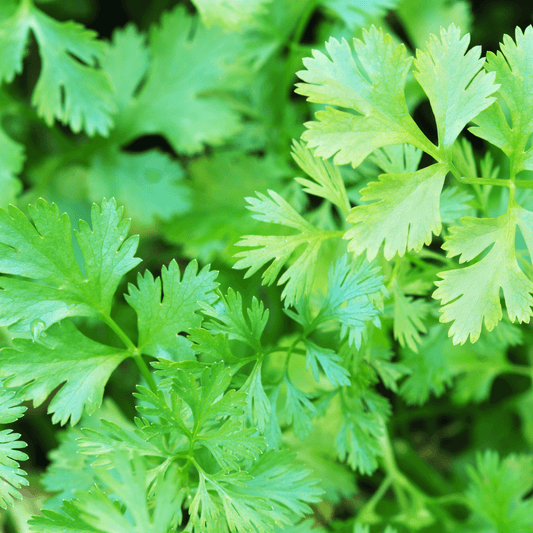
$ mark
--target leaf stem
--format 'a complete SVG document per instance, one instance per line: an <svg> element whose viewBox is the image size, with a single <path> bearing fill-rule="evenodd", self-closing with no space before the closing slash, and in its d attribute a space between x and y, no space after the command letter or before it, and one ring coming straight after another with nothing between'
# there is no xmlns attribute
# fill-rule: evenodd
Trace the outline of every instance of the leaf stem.
<svg viewBox="0 0 533 533"><path fill-rule="evenodd" d="M131 354L141 373L145 379L151 390L155 393L157 392L157 387L151 373L142 356L135 345L119 325L107 314L101 313L102 320L112 329L125 345Z"/></svg>

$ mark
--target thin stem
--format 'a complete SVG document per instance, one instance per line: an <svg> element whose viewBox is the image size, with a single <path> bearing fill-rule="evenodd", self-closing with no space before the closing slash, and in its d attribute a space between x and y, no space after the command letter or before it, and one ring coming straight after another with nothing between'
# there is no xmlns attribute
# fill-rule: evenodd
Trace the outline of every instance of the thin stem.
<svg viewBox="0 0 533 533"><path fill-rule="evenodd" d="M102 320L113 330L125 345L132 356L139 369L153 393L157 392L157 387L151 373L142 356L135 345L128 336L116 322L108 315L101 313Z"/></svg>
<svg viewBox="0 0 533 533"><path fill-rule="evenodd" d="M393 480L391 476L387 475L384 479L376 491L372 496L358 512L356 521L364 523L372 521L374 517L374 510L376 506L382 499L391 485Z"/></svg>

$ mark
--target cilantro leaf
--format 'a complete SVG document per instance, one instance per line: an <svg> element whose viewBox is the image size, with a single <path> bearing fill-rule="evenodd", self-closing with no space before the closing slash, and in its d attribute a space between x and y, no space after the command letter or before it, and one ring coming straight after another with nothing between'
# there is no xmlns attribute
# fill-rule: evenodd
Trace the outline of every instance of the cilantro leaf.
<svg viewBox="0 0 533 533"><path fill-rule="evenodd" d="M52 324L68 316L100 316L109 314L114 294L122 276L138 264L139 260L133 257L138 241L137 237L131 237L125 240L129 224L127 220L121 221L122 209L117 209L114 201L103 201L101 208L94 204L91 211L92 231L87 223L80 221L79 231L75 234L83 255L85 275L81 271L74 254L70 221L66 214L60 216L56 204L50 205L43 200L38 200L36 205L29 208L34 225L13 205L8 211L0 210L0 273L9 275L0 277L0 288L1 326L10 326L16 331L44 330Z"/></svg>
<svg viewBox="0 0 533 533"><path fill-rule="evenodd" d="M29 524L37 531L84 533L88 532L109 533L144 533L148 531L155 533L166 533L177 526L181 519L181 508L183 493L179 478L175 471L168 469L165 476L158 476L151 495L149 491L149 478L146 466L142 458L135 455L131 460L123 453L115 453L112 462L114 466L113 473L102 469L98 471L98 485L90 491L77 494L78 499L65 502L61 513L43 509L43 516L33 518ZM116 505L107 492L119 496L120 506ZM128 512L123 513L121 506Z"/></svg>
<svg viewBox="0 0 533 533"><path fill-rule="evenodd" d="M491 107L476 117L474 121L477 126L470 128L471 132L497 146L510 158L512 166L511 171L513 175L525 169L533 170L533 151L530 147L527 151L526 146L533 131L531 124L533 113L533 85L528 74L530 70L530 55L533 49L533 27L529 26L523 31L517 27L514 41L508 35L504 36L500 51L496 55L490 52L487 53L486 69L492 74L496 76L496 81L501 84L497 93L498 99ZM510 115L511 126L505 113L503 109L507 110Z"/></svg>
<svg viewBox="0 0 533 533"><path fill-rule="evenodd" d="M27 339L14 339L12 348L4 348L0 353L0 377L6 377L5 385L9 387L23 387L19 394L26 399L32 399L36 406L41 404L59 385L63 384L54 397L48 407L48 412L53 413L52 422L64 424L70 419L71 425L76 424L84 411L92 414L101 404L105 385L111 374L122 361L130 354L126 351L106 346L89 339L79 332L71 322L66 321L50 328L39 336L38 342Z"/></svg>
<svg viewBox="0 0 533 533"><path fill-rule="evenodd" d="M304 246L303 250L295 262L291 264L278 280L278 285L286 284L281 295L287 306L292 304L310 291L313 282L315 266L319 251L324 241L332 237L332 232L321 230L305 220L290 204L274 191L269 191L270 198L260 193L257 194L258 198L246 198L250 205L249 209L257 213L252 216L256 219L274 224L282 225L297 230L296 234L277 236L267 236L249 235L245 236L236 245L255 249L237 253L235 257L241 258L235 263L234 268L239 269L249 268L244 277L246 278L252 275L268 262L273 261L262 275L263 283L268 285L272 284L289 258L299 247Z"/></svg>
<svg viewBox="0 0 533 533"><path fill-rule="evenodd" d="M27 455L19 450L27 446L26 443L19 440L21 435L17 433L13 433L10 429L0 431L0 508L4 509L13 504L13 499L19 499L22 497L18 489L22 486L29 485L28 481L23 477L27 474L19 468L19 461L24 461L28 459ZM20 418L26 410L26 407L20 406L21 400L15 397L15 392L2 389L0 393L0 424L8 424L13 422Z"/></svg>
<svg viewBox="0 0 533 533"><path fill-rule="evenodd" d="M360 346L363 332L366 328L366 322L377 318L377 310L373 304L372 298L377 297L380 292L385 291L382 283L383 277L378 274L379 270L369 262L362 260L358 260L349 265L348 254L343 254L335 263L330 266L328 273L328 289L318 313L312 323L317 324L325 323L331 320L337 321L341 327L341 339L348 337L349 345Z"/></svg>
<svg viewBox="0 0 533 533"><path fill-rule="evenodd" d="M340 365L342 358L333 350L321 347L306 338L304 342L306 349L306 369L311 368L315 380L319 381L319 364L331 385L338 386L350 385L350 373L347 369Z"/></svg>
<svg viewBox="0 0 533 533"><path fill-rule="evenodd" d="M287 423L292 424L293 430L298 437L302 440L308 437L311 430L312 422L312 418L316 412L316 409L310 400L313 396L296 387L286 375L284 381L286 388L285 414Z"/></svg>
<svg viewBox="0 0 533 533"><path fill-rule="evenodd" d="M74 501L65 501L62 506L61 513L55 511L44 509L41 511L43 516L33 517L28 523L32 530L42 533L102 533L102 529L97 529L87 524L80 515L80 512Z"/></svg>
<svg viewBox="0 0 533 533"><path fill-rule="evenodd" d="M431 35L424 51L418 50L414 65L416 69L414 75L428 96L437 124L439 148L449 150L459 134L470 121L495 101L491 96L499 86L494 84L495 74L481 70L485 59L480 59L481 47L477 46L466 52L469 44L469 35L460 36L460 30L452 23L448 29L440 28L440 42L437 36Z"/></svg>
<svg viewBox="0 0 533 533"><path fill-rule="evenodd" d="M127 153L111 148L93 158L88 175L88 182L89 192L92 198L102 198L115 196L121 205L126 206L127 214L134 218L135 222L143 226L154 226L157 219L167 220L174 215L179 215L188 211L190 204L190 190L182 180L184 173L179 163L173 160L166 154L158 150L152 150L139 154Z"/></svg>
<svg viewBox="0 0 533 533"><path fill-rule="evenodd" d="M139 136L149 134L160 134L165 136L177 153L193 154L201 151L204 144L218 145L237 133L242 127L239 113L233 110L231 105L212 93L222 89L228 89L236 84L231 78L230 66L236 62L239 54L239 42L233 34L223 34L219 28L207 29L187 14L183 6L177 6L174 10L163 14L159 24L151 29L149 43L151 61L146 80L130 106L117 120L116 138L120 140L120 144L125 144Z"/></svg>
<svg viewBox="0 0 533 533"><path fill-rule="evenodd" d="M335 205L346 215L350 209L350 205L341 175L338 167L313 155L309 149L304 144L293 141L292 157L303 171L315 181L312 181L306 178L295 178L297 182L304 186L304 192L321 197L329 201Z"/></svg>
<svg viewBox="0 0 533 533"><path fill-rule="evenodd" d="M421 342L420 333L426 333L426 328L423 322L429 311L430 304L423 299L414 299L404 294L397 282L393 284L394 306L394 318L393 326L394 336L400 343L402 347L407 344L413 352L418 352L418 346Z"/></svg>
<svg viewBox="0 0 533 533"><path fill-rule="evenodd" d="M361 394L348 396L344 396L345 407L343 409L343 419L335 442L338 455L341 460L346 460L353 470L358 470L363 474L370 474L378 467L377 458L381 453L378 439L383 435L386 418L390 415L390 407L387 400L370 389L365 389Z"/></svg>
<svg viewBox="0 0 533 533"><path fill-rule="evenodd" d="M441 281L435 282L438 287L433 296L443 302L441 322L453 322L449 332L455 343L464 343L469 337L472 343L479 338L483 323L490 332L502 318L502 309L500 299L500 289L502 289L510 321L528 322L532 314L533 298L533 284L520 269L516 258L515 243L516 226L519 226L526 241L530 254L533 252L533 214L515 204L511 204L507 212L499 217L490 219L481 219L466 217L462 219L464 225L450 228L450 234L443 246L449 257L460 255L459 262L471 261L491 246L490 251L479 261L465 268L446 271L439 274Z"/></svg>
<svg viewBox="0 0 533 533"><path fill-rule="evenodd" d="M446 165L436 164L417 171L401 174L384 174L379 177L380 182L372 182L361 191L363 201L374 201L370 204L355 206L347 217L347 221L355 225L345 233L345 238L350 240L348 248L359 256L366 249L368 260L375 258L383 241L385 241L384 254L388 261L395 255L403 256L409 250L418 251L426 244L431 243L432 233L440 234L441 226L439 200L447 170Z"/></svg>
<svg viewBox="0 0 533 533"><path fill-rule="evenodd" d="M353 29L364 27L370 21L382 17L390 10L396 7L398 0L321 0L321 4L328 10L330 10L337 14L343 21L348 28Z"/></svg>
<svg viewBox="0 0 533 533"><path fill-rule="evenodd" d="M529 455L510 455L501 460L497 452L488 450L483 454L479 453L476 458L476 468L469 468L470 485L467 491L467 495L470 507L482 518L486 524L491 526L500 533L525 533L531 530L533 513L533 501L524 499L525 495L533 488L533 457Z"/></svg>
<svg viewBox="0 0 533 533"><path fill-rule="evenodd" d="M310 148L315 148L315 155L326 158L334 156L333 162L340 165L350 163L356 168L370 153L383 146L407 143L425 150L430 143L410 116L405 99L404 88L412 58L407 58L404 45L394 46L391 37L374 28L363 32L363 40L354 39L353 45L359 63L355 62L349 44L344 40L340 43L332 37L325 45L331 59L319 51L313 51L313 58L303 59L307 70L296 73L305 83L298 83L296 92L305 96L311 102L338 106L355 112L342 111L330 107L316 113L317 122L309 122L305 124L308 129L302 136Z"/></svg>
<svg viewBox="0 0 533 533"><path fill-rule="evenodd" d="M217 25L229 30L241 30L244 26L252 24L260 14L265 13L271 0L192 0L199 11L206 26Z"/></svg>
<svg viewBox="0 0 533 533"><path fill-rule="evenodd" d="M113 124L111 116L115 111L112 95L113 89L106 75L95 67L105 55L105 46L103 42L96 39L96 33L75 22L58 22L48 16L32 4L23 2L17 11L9 18L0 23L0 33L3 37L0 52L2 59L0 66L0 80L11 81L17 73L22 72L22 62L30 29L38 42L41 61L41 71L32 96L32 104L36 106L38 115L42 116L50 127L55 119L70 126L75 133L83 130L90 136L96 134L107 135Z"/></svg>
<svg viewBox="0 0 533 533"><path fill-rule="evenodd" d="M130 106L134 104L138 89L149 68L150 58L145 35L137 30L133 24L129 24L123 28L116 29L113 33L111 42L106 53L101 60L102 68L109 78L114 88L114 99L119 111L119 115L127 111ZM130 61L131 57L135 57L135 61Z"/></svg>
<svg viewBox="0 0 533 533"><path fill-rule="evenodd" d="M206 324L206 328L216 333L222 333L227 334L229 339L236 340L245 343L258 352L262 352L261 337L268 321L269 315L269 311L264 309L264 304L258 300L255 296L252 299L251 307L247 309L246 318L243 312L243 307L242 296L229 287L226 297L222 297L214 306L203 303L201 305L204 313L213 319Z"/></svg>
<svg viewBox="0 0 533 533"><path fill-rule="evenodd" d="M423 405L432 393L439 398L451 383L453 373L450 368L449 359L454 347L448 338L444 327L438 323L429 329L428 333L422 340L419 350L416 352L408 348L402 349L402 366L407 367L409 375L400 386L400 395L411 405Z"/></svg>
<svg viewBox="0 0 533 533"><path fill-rule="evenodd" d="M181 279L179 267L175 260L170 262L169 267L162 267L161 277L155 279L148 270L143 276L139 273L136 288L133 284L129 284L129 294L125 295L126 300L137 313L139 334L138 348L140 352L158 357L166 352L178 349L184 339L178 337L178 333L185 332L190 328L201 326L202 317L197 313L200 309L200 302L212 303L216 297L214 291L219 284L214 281L218 273L205 267L198 272L198 265L196 261L191 261L186 268Z"/></svg>

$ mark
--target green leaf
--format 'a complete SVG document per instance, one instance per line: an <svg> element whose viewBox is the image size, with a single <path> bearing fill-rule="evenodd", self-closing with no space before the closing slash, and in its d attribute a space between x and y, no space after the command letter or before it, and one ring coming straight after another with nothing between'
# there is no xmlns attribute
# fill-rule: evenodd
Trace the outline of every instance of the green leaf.
<svg viewBox="0 0 533 533"><path fill-rule="evenodd" d="M27 480L23 477L27 474L19 468L19 461L24 461L28 459L28 455L18 450L27 446L27 444L19 440L21 435L17 433L12 433L12 429L0 430L0 508L6 509L9 506L13 505L13 500L22 498L18 489L29 484ZM21 417L27 408L20 405L22 400L15 397L15 392L2 389L0 392L0 424L9 424L14 422Z"/></svg>
<svg viewBox="0 0 533 533"><path fill-rule="evenodd" d="M371 350L372 355L369 362L386 387L394 392L398 392L398 386L397 382L406 375L411 374L411 369L402 363L390 361L394 355L392 351L378 347Z"/></svg>
<svg viewBox="0 0 533 533"><path fill-rule="evenodd" d="M69 501L65 501L60 513L55 511L44 509L41 511L43 516L33 517L28 523L32 531L40 533L102 533L102 529L97 529L89 525L79 516L80 512L76 505L76 502Z"/></svg>
<svg viewBox="0 0 533 533"><path fill-rule="evenodd" d="M38 200L36 205L29 208L33 224L13 205L8 211L0 210L0 272L9 276L0 276L0 288L1 326L11 326L14 331L31 331L36 334L67 316L98 316L109 314L114 294L123 275L137 265L140 260L133 257L137 246L138 237L131 237L125 240L129 225L127 220L121 221L122 209L117 209L114 201L103 201L101 208L94 204L91 211L92 230L86 222L81 221L76 236L83 258L84 275L76 261L72 241L70 220L66 214L60 216L56 204L49 205L43 200Z"/></svg>
<svg viewBox="0 0 533 533"><path fill-rule="evenodd" d="M200 157L189 162L187 168L191 189L191 209L182 215L174 216L164 228L165 237L182 246L185 256L194 257L205 263L218 259L233 264L234 245L244 233L254 233L262 227L261 222L251 220L243 198L259 192L266 192L269 188L276 189L282 185L281 179L291 175L293 171L284 160L271 154L264 157L248 154L235 150L224 150ZM215 174L217 179L212 179Z"/></svg>
<svg viewBox="0 0 533 533"><path fill-rule="evenodd" d="M304 342L306 349L306 369L311 368L315 380L319 381L319 365L332 385L337 386L350 385L350 373L347 369L340 365L342 358L331 349L321 347L306 338Z"/></svg>
<svg viewBox="0 0 533 533"><path fill-rule="evenodd" d="M173 216L187 212L190 206L190 191L186 184L182 182L184 175L183 169L178 162L173 160L166 154L156 149L139 154L127 153L111 148L105 152L97 154L92 160L88 178L89 194L94 199L115 196L121 205L125 205L128 214L134 221L142 226L154 226L157 220L168 220Z"/></svg>
<svg viewBox="0 0 533 533"><path fill-rule="evenodd" d="M83 130L90 136L96 134L107 135L113 124L111 116L115 111L112 95L112 87L106 75L96 67L104 57L106 48L103 42L96 39L97 34L74 22L57 22L29 3L22 3L15 14L0 24L1 46L0 80L12 81L15 75L22 71L22 62L30 29L38 42L41 61L41 70L32 97L32 104L36 106L38 115L43 117L48 126L52 126L55 119L69 125L75 133Z"/></svg>
<svg viewBox="0 0 533 533"><path fill-rule="evenodd" d="M203 21L206 27L217 25L229 30L242 30L242 28L253 24L257 17L268 10L268 5L271 0L193 0L194 4L200 12Z"/></svg>
<svg viewBox="0 0 533 533"><path fill-rule="evenodd" d="M409 371L409 375L401 385L399 394L411 405L423 405L432 393L438 397L444 393L447 386L451 385L452 372L449 366L449 358L454 348L446 334L445 328L440 323L430 328L427 335L423 338L418 353L406 348L402 350L402 363Z"/></svg>
<svg viewBox="0 0 533 533"><path fill-rule="evenodd" d="M418 346L421 342L420 333L425 333L426 329L424 321L430 309L430 304L423 299L414 299L405 295L398 284L399 283L393 283L394 307L394 311L393 324L394 338L397 339L402 347L408 345L414 352L418 352Z"/></svg>
<svg viewBox="0 0 533 533"><path fill-rule="evenodd" d="M284 381L286 388L285 414L287 423L292 425L294 433L302 440L307 438L311 430L313 417L316 412L316 409L310 400L312 396L296 387L286 375Z"/></svg>
<svg viewBox="0 0 533 533"><path fill-rule="evenodd" d="M247 397L244 411L247 417L255 427L259 429L260 433L264 433L271 416L272 406L264 390L262 382L262 364L259 360L255 365L240 391L247 393Z"/></svg>
<svg viewBox="0 0 533 533"><path fill-rule="evenodd" d="M243 461L256 459L259 454L263 453L266 446L264 438L257 435L257 430L254 428L244 428L242 420L227 420L223 425L215 430L211 430L199 435L197 442L204 447L209 450L221 468L226 471L239 469Z"/></svg>
<svg viewBox="0 0 533 533"><path fill-rule="evenodd" d="M10 424L22 417L27 408L27 407L20 405L23 401L16 397L15 391L1 390L0 395L0 424Z"/></svg>
<svg viewBox="0 0 533 533"><path fill-rule="evenodd" d="M341 325L341 339L348 337L349 344L359 347L368 321L377 318L377 310L373 303L373 298L378 297L380 292L386 291L383 285L383 277L378 274L379 270L369 262L362 260L358 260L349 265L348 260L348 255L344 253L335 263L330 266L328 273L328 289L319 311L312 324L319 324L334 320Z"/></svg>
<svg viewBox="0 0 533 533"><path fill-rule="evenodd" d="M440 164L435 164L421 170L402 174L384 174L379 177L380 182L372 182L362 190L362 201L374 203L354 207L346 219L355 226L346 232L345 238L350 240L348 248L358 255L366 250L368 259L372 261L376 256L382 243L385 242L384 253L386 259L390 260L397 254L402 257L406 251L419 251L423 246L431 243L432 233L439 235L441 227L439 200L447 170L447 166Z"/></svg>
<svg viewBox="0 0 533 533"><path fill-rule="evenodd" d="M343 400L345 404L343 411L343 419L335 442L338 455L341 460L346 460L351 468L365 474L370 474L378 467L377 457L381 455L381 451L378 440L383 434L386 419L390 413L390 407L386 399L369 389L365 389L361 394Z"/></svg>
<svg viewBox="0 0 533 533"><path fill-rule="evenodd" d="M242 296L229 287L226 298L222 297L214 306L206 304L201 305L204 313L212 319L206 324L206 328L213 332L227 334L229 339L236 340L245 343L258 352L262 352L261 337L268 321L269 311L264 309L264 304L258 300L255 296L252 299L252 303L245 316L243 312L243 307Z"/></svg>
<svg viewBox="0 0 533 533"><path fill-rule="evenodd" d="M398 0L321 0L321 4L328 10L333 11L338 17L342 19L345 25L351 30L364 27L371 21L385 16L388 11L396 7Z"/></svg>
<svg viewBox="0 0 533 533"><path fill-rule="evenodd" d="M241 130L240 116L231 105L215 94L245 83L244 79L234 82L231 75L231 66L236 64L241 45L234 34L224 34L217 28L207 29L187 14L183 6L177 6L174 10L163 14L159 25L153 26L150 32L149 47L151 59L151 65L145 82L133 103L123 115L117 118L117 136L123 145L142 135L151 134L164 135L177 153L193 154L203 150L204 144L219 145Z"/></svg>
<svg viewBox="0 0 533 533"><path fill-rule="evenodd" d="M496 451L487 450L484 454L479 453L476 458L476 468L469 467L470 484L467 492L468 504L485 522L500 533L525 533L531 530L533 513L533 501L524 499L525 495L533 488L533 455L510 455L501 460Z"/></svg>
<svg viewBox="0 0 533 533"><path fill-rule="evenodd" d="M407 58L404 45L395 46L391 37L373 27L368 31L363 31L363 40L354 39L353 44L358 62L354 59L349 44L344 40L340 43L332 37L325 45L331 59L319 51L313 51L314 58L303 59L307 70L296 73L305 83L298 83L296 93L306 96L309 102L338 106L355 112L342 111L330 107L316 113L317 121L305 123L308 129L302 136L310 148L315 148L315 155L326 158L334 156L333 162L338 165L349 163L355 168L370 154L380 147L405 143L424 149L431 145L411 117L406 104L404 89L412 58Z"/></svg>
<svg viewBox="0 0 533 533"><path fill-rule="evenodd" d="M203 318L197 313L200 309L200 302L212 303L216 298L214 291L218 285L215 281L218 272L210 271L208 265L198 272L198 265L196 261L190 261L181 278L178 264L173 260L168 267L162 267L161 277L155 278L148 270L144 275L138 274L137 287L129 283L129 294L125 295L126 300L137 312L139 334L138 349L143 353L158 357L169 351L172 352L180 347L184 339L179 337L179 333L187 332L189 328L199 327Z"/></svg>
<svg viewBox="0 0 533 533"><path fill-rule="evenodd" d="M0 377L8 377L4 384L9 387L23 387L19 394L26 399L32 399L35 406L40 405L58 386L63 385L57 392L48 407L48 413L53 413L52 422L63 425L70 419L71 425L76 424L84 411L90 414L96 410L101 404L105 386L111 374L122 361L130 355L127 351L102 345L86 337L78 331L71 322L66 321L48 329L46 333L42 333L37 342L27 339L14 339L12 348L5 348L0 353Z"/></svg>
<svg viewBox="0 0 533 533"><path fill-rule="evenodd" d="M304 192L326 199L335 205L346 215L350 209L350 204L347 196L345 187L338 167L313 155L309 149L301 142L293 141L292 157L303 171L315 181L304 178L295 178L304 188Z"/></svg>
<svg viewBox="0 0 533 533"><path fill-rule="evenodd" d="M102 407L90 416L84 413L79 425L74 427L69 427L57 433L59 445L49 453L50 463L40 480L47 493L56 493L46 500L45 507L50 510L59 511L64 501L74 499L77 491L86 492L93 488L97 480L96 475L97 471L95 457L90 455L83 446L87 438L85 432L98 431L100 436L110 439L104 424L114 422L115 427L118 423L121 429L129 433L132 425L122 413L117 405L107 398L103 403ZM113 451L117 444L115 440ZM83 426L83 431L79 428Z"/></svg>
<svg viewBox="0 0 533 533"><path fill-rule="evenodd" d="M502 289L510 321L528 322L532 314L533 298L533 284L520 269L516 258L515 243L516 226L518 225L526 241L530 254L533 252L533 214L515 204L511 204L507 212L499 217L490 219L481 219L466 217L462 219L464 225L450 228L450 235L443 246L449 257L460 255L459 262L471 261L491 246L489 251L477 262L465 268L446 271L439 274L442 280L435 283L438 287L433 296L443 302L441 322L453 322L449 335L453 337L454 344L463 343L470 337L470 341L474 342L479 338L483 323L490 332L502 318L502 309L500 299L500 289Z"/></svg>
<svg viewBox="0 0 533 533"><path fill-rule="evenodd" d="M331 232L319 229L308 222L285 200L278 193L268 190L271 199L261 193L257 194L258 198L246 198L250 205L249 209L257 213L252 216L256 219L274 224L278 224L296 230L297 234L278 236L267 236L249 235L245 236L236 245L255 249L236 253L235 257L241 258L235 263L234 268L239 269L249 268L244 277L250 277L267 263L273 261L262 275L263 284L271 285L291 256L300 246L304 247L297 259L291 264L278 280L278 285L286 284L281 294L286 306L293 304L310 291L314 278L315 267L320 249L324 241L333 237Z"/></svg>
<svg viewBox="0 0 533 533"><path fill-rule="evenodd" d="M139 32L133 24L129 24L122 28L116 29L113 33L111 42L106 53L101 60L102 69L108 76L114 88L114 98L120 113L125 112L134 102L139 87L149 68L150 62L149 52L146 43L145 35Z"/></svg>
<svg viewBox="0 0 533 533"><path fill-rule="evenodd" d="M533 83L529 75L531 61L530 57L533 52L533 27L529 26L523 31L517 27L515 36L516 42L508 35L504 36L500 51L496 55L490 52L487 53L486 69L496 76L496 81L501 84L497 94L499 100L474 120L478 127L469 128L471 132L500 148L511 160L512 167L511 171L513 175L525 169L533 170L533 151L530 147L526 152L526 146L533 131L531 124L533 116ZM505 114L510 113L510 123Z"/></svg>
<svg viewBox="0 0 533 533"><path fill-rule="evenodd" d="M165 475L161 474L157 476L153 491L150 494L148 472L143 459L138 456L128 459L124 453L115 453L112 462L114 466L112 473L107 470L98 470L99 485L87 492L77 494L79 499L65 502L61 513L45 510L43 516L33 518L30 524L35 531L64 533L83 533L87 532L110 533L165 533L176 528L181 521L181 508L183 497L183 492L179 478L175 470L169 469ZM118 496L119 506L115 503L106 492ZM99 488L103 485L107 489Z"/></svg>
<svg viewBox="0 0 533 533"><path fill-rule="evenodd" d="M271 507L268 514L278 522L284 524L291 525L302 516L311 512L309 504L320 502L322 492L316 485L316 481L309 478L310 471L304 469L294 464L294 457L284 452L270 451L259 458L249 471L252 479L246 482L246 487L236 487L237 494L250 498L257 497L265 500Z"/></svg>
<svg viewBox="0 0 533 533"><path fill-rule="evenodd" d="M424 51L418 50L414 65L416 69L414 75L428 96L436 121L440 149L449 150L466 124L494 102L495 98L490 97L499 87L493 83L496 75L492 73L487 74L482 69L485 60L481 58L481 47L477 46L466 52L470 41L469 35L461 36L459 29L452 23L447 30L440 28L440 39L435 35L431 35Z"/></svg>

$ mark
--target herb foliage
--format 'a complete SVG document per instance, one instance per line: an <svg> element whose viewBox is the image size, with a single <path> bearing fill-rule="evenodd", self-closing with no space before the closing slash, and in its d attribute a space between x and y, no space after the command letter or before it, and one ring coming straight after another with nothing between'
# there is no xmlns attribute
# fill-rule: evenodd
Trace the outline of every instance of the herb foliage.
<svg viewBox="0 0 533 533"><path fill-rule="evenodd" d="M136 533L411 532L526 533L533 530L533 404L530 318L533 314L533 146L533 26L514 29L495 54L470 45L472 16L467 2L380 1L334 0L193 0L192 4L156 2L129 10L131 21L106 39L82 22L72 22L61 3L10 0L0 6L0 300L0 522L6 532ZM24 447L49 453L45 469Z"/></svg>

